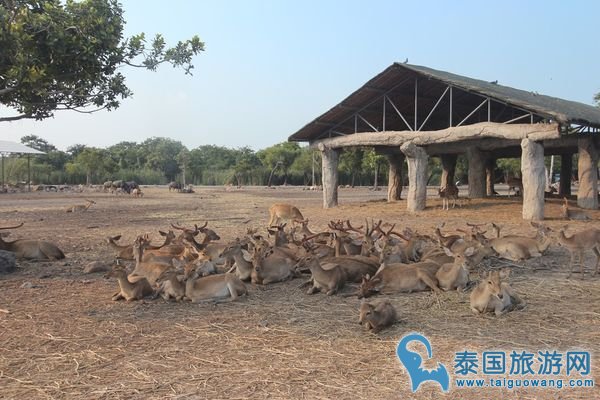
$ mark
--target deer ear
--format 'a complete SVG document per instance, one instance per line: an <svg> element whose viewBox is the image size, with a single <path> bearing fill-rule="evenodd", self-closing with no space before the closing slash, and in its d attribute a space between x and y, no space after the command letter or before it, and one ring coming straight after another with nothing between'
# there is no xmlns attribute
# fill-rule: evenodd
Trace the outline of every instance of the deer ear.
<svg viewBox="0 0 600 400"><path fill-rule="evenodd" d="M475 252L475 248L473 247L468 247L463 253L464 255L468 257L472 256Z"/></svg>
<svg viewBox="0 0 600 400"><path fill-rule="evenodd" d="M448 248L444 246L443 249L446 255L451 257L455 257L455 254Z"/></svg>
<svg viewBox="0 0 600 400"><path fill-rule="evenodd" d="M168 234L163 231L159 230L159 234L162 236L168 236L166 235Z"/></svg>
<svg viewBox="0 0 600 400"><path fill-rule="evenodd" d="M248 262L252 262L252 256L247 250L243 249L242 250L242 254L244 259Z"/></svg>

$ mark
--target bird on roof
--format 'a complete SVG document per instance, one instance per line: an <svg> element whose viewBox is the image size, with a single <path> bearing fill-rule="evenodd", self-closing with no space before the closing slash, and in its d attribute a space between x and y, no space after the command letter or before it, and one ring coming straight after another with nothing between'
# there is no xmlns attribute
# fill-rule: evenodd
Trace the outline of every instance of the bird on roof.
<svg viewBox="0 0 600 400"><path fill-rule="evenodd" d="M407 57L404 62L402 63L407 64L409 60L408 59Z"/></svg>
<svg viewBox="0 0 600 400"><path fill-rule="evenodd" d="M494 80L494 81L489 82L492 84L493 84L497 85L498 84L498 80Z"/></svg>

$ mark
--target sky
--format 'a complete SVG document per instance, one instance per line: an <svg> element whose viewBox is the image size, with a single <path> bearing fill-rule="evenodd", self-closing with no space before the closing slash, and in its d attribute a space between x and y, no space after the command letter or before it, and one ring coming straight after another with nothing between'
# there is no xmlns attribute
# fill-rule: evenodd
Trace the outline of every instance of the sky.
<svg viewBox="0 0 600 400"><path fill-rule="evenodd" d="M72 144L106 147L124 140L140 142L150 137L168 137L180 141L190 149L209 144L231 147L248 146L256 150L287 140L289 136L336 104L394 62L408 59L410 63L489 81L498 80L500 84L593 105L594 94L600 92L600 48L597 27L600 1L465 1L301 0L216 0L121 0L126 20L125 36L145 32L148 37L160 32L170 45L198 34L207 50L194 58L193 76L185 75L182 70L163 65L157 72L128 68L122 70L134 95L113 112L102 111L90 115L65 111L57 112L53 118L42 121L3 122L0 128L0 139L19 141L23 135L36 134L63 150ZM0 116L12 115L10 110L0 106Z"/></svg>

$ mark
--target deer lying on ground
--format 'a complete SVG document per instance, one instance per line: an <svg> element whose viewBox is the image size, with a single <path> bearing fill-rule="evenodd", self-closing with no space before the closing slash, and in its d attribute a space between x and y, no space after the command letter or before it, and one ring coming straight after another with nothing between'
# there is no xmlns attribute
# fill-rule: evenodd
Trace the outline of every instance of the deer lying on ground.
<svg viewBox="0 0 600 400"><path fill-rule="evenodd" d="M234 259L234 264L228 272L230 273L235 270L235 273L238 278L243 281L249 281L251 278L251 274L254 267L251 261L247 261L242 253L242 249L247 250L249 241L245 240L235 239L237 240L230 244L221 252L220 257L228 257Z"/></svg>
<svg viewBox="0 0 600 400"><path fill-rule="evenodd" d="M80 212L84 212L88 210L93 204L96 204L96 202L92 200L86 199L86 204L81 204L69 206L64 210L68 213Z"/></svg>
<svg viewBox="0 0 600 400"><path fill-rule="evenodd" d="M477 250L473 247L469 247L464 252L456 254L448 254L454 256L454 262L443 264L436 273L435 276L437 278L439 287L443 290L447 291L456 289L458 291L464 291L469 283L469 270L473 269L474 266L472 257Z"/></svg>
<svg viewBox="0 0 600 400"><path fill-rule="evenodd" d="M580 267L581 279L584 279L584 254L586 250L593 250L596 257L596 263L595 270L592 276L596 275L600 267L600 230L595 228L591 228L572 234L569 238L565 234L565 230L569 228L566 226L560 230L557 237L557 241L559 245L566 248L571 255L569 267L569 273L567 278L571 277L576 256L577 256Z"/></svg>
<svg viewBox="0 0 600 400"><path fill-rule="evenodd" d="M582 210L570 209L568 206L568 201L566 197L564 197L564 203L561 208L561 213L563 217L563 218L571 220L591 220L591 218L586 212Z"/></svg>
<svg viewBox="0 0 600 400"><path fill-rule="evenodd" d="M185 296L185 292L186 286L185 282L179 279L176 270L170 269L163 272L156 282L158 286L156 290L156 298L159 294L164 300L169 301L172 299L178 302L182 300Z"/></svg>
<svg viewBox="0 0 600 400"><path fill-rule="evenodd" d="M274 254L274 249L267 247L255 246L253 253L251 255L247 250L242 250L243 256L246 261L252 262L254 268L251 273L251 282L257 284L261 284L265 285L270 283L281 282L293 278L297 275L294 267L295 263L289 258L282 257Z"/></svg>
<svg viewBox="0 0 600 400"><path fill-rule="evenodd" d="M138 279L133 282L131 282L128 278L126 270L120 266L114 266L112 270L105 275L106 278L113 277L117 278L120 289L120 291L112 297L113 301L124 299L127 301L140 300L146 297L154 295L154 291L147 279L143 278Z"/></svg>
<svg viewBox="0 0 600 400"><path fill-rule="evenodd" d="M346 281L346 274L340 265L334 264L327 269L324 269L321 265L317 257L309 256L304 258L304 262L311 271L313 286L308 290L307 294L313 294L319 291L325 291L328 296L334 294L342 288Z"/></svg>
<svg viewBox="0 0 600 400"><path fill-rule="evenodd" d="M440 198L442 198L442 209L449 210L449 203L451 199L453 203L453 208L455 208L458 198L459 191L457 187L453 185L449 185L438 189L438 193Z"/></svg>
<svg viewBox="0 0 600 400"><path fill-rule="evenodd" d="M383 301L375 305L364 302L361 303L359 314L359 324L364 325L366 329L374 333L378 333L385 328L393 325L397 320L397 314L395 309L389 301Z"/></svg>
<svg viewBox="0 0 600 400"><path fill-rule="evenodd" d="M39 260L55 260L64 259L65 257L64 253L53 243L45 241L25 239L20 239L10 242L5 241L0 234L0 250L3 250L15 253L15 257L18 259ZM10 227L0 227L0 230L16 229L24 225L22 223L18 225Z"/></svg>
<svg viewBox="0 0 600 400"><path fill-rule="evenodd" d="M405 292L409 293L419 291L432 290L436 292L440 291L435 273L439 270L440 265L433 262L423 262L414 264L392 264L388 266L384 263L373 277L366 276L361 283L358 294L358 298L368 297L376 293L387 294L392 294Z"/></svg>
<svg viewBox="0 0 600 400"><path fill-rule="evenodd" d="M477 315L489 312L494 312L497 317L511 310L513 306L522 302L507 282L504 282L510 274L510 270L505 268L500 271L490 271L486 278L482 279L476 288L472 292L470 296L470 306L472 311Z"/></svg>
<svg viewBox="0 0 600 400"><path fill-rule="evenodd" d="M173 268L173 266L170 262L147 261L143 261L144 251L149 242L144 236L138 236L134 242L133 249L134 258L136 262L134 270L130 275L132 277L143 277L147 279L150 284L154 285L159 277L167 270Z"/></svg>
<svg viewBox="0 0 600 400"><path fill-rule="evenodd" d="M517 244L526 248L529 255L529 257L539 257L544 254L553 242L553 240L548 236L551 231L551 229L540 223L530 222L532 227L536 228L537 232L535 237L531 237L516 235L510 235L500 236L500 231L501 227L492 222L492 225L496 233L497 238L501 238L511 242L517 243Z"/></svg>
<svg viewBox="0 0 600 400"><path fill-rule="evenodd" d="M205 277L200 277L189 268L186 268L185 273L185 297L194 303L211 302L218 303L234 301L240 296L247 295L247 290L245 285L238 277L233 274L225 273L227 274L212 275Z"/></svg>
<svg viewBox="0 0 600 400"><path fill-rule="evenodd" d="M301 223L305 220L302 214L297 207L289 204L277 203L279 204L273 204L269 209L270 218L267 226L278 225L282 220L289 221L293 223Z"/></svg>

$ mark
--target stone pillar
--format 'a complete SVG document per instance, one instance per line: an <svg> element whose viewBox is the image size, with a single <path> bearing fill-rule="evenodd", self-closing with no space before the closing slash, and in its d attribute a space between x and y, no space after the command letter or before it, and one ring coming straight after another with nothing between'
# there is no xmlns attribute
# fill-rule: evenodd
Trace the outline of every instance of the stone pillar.
<svg viewBox="0 0 600 400"><path fill-rule="evenodd" d="M544 193L546 185L546 177L544 159L544 149L541 143L526 138L521 141L522 154L521 157L521 169L523 188L523 207L522 211L523 219L530 220L544 220Z"/></svg>
<svg viewBox="0 0 600 400"><path fill-rule="evenodd" d="M401 150L406 156L408 164L408 171L409 185L407 197L407 210L412 211L420 211L425 209L426 203L427 182L428 156L426 152L423 148L417 146L410 142L406 142L401 146Z"/></svg>
<svg viewBox="0 0 600 400"><path fill-rule="evenodd" d="M388 202L397 201L401 199L402 185L402 168L404 161L405 157L401 154L388 154L387 159L389 164L388 195Z"/></svg>
<svg viewBox="0 0 600 400"><path fill-rule="evenodd" d="M487 196L494 196L495 189L494 187L495 177L496 159L490 156L486 159L485 163L486 181L486 192Z"/></svg>
<svg viewBox="0 0 600 400"><path fill-rule="evenodd" d="M570 154L561 154L561 161L560 176L559 189L558 194L561 196L571 196L572 173L573 155L569 153Z"/></svg>
<svg viewBox="0 0 600 400"><path fill-rule="evenodd" d="M598 174L597 170L598 162L598 151L591 136L578 139L579 154L578 167L578 175L579 185L577 197L577 203L579 207L586 209L598 209Z"/></svg>
<svg viewBox="0 0 600 400"><path fill-rule="evenodd" d="M322 155L322 172L323 194L323 208L329 208L336 207L338 204L338 171L339 151L335 149L328 149L321 145L319 149Z"/></svg>
<svg viewBox="0 0 600 400"><path fill-rule="evenodd" d="M441 155L442 173L440 183L440 187L447 187L448 184L453 185L455 184L455 173L457 158L457 154L447 154L445 155Z"/></svg>
<svg viewBox="0 0 600 400"><path fill-rule="evenodd" d="M477 147L471 147L467 149L468 167L468 179L469 187L468 192L469 198L483 198L486 194L486 184L485 161L484 155Z"/></svg>

